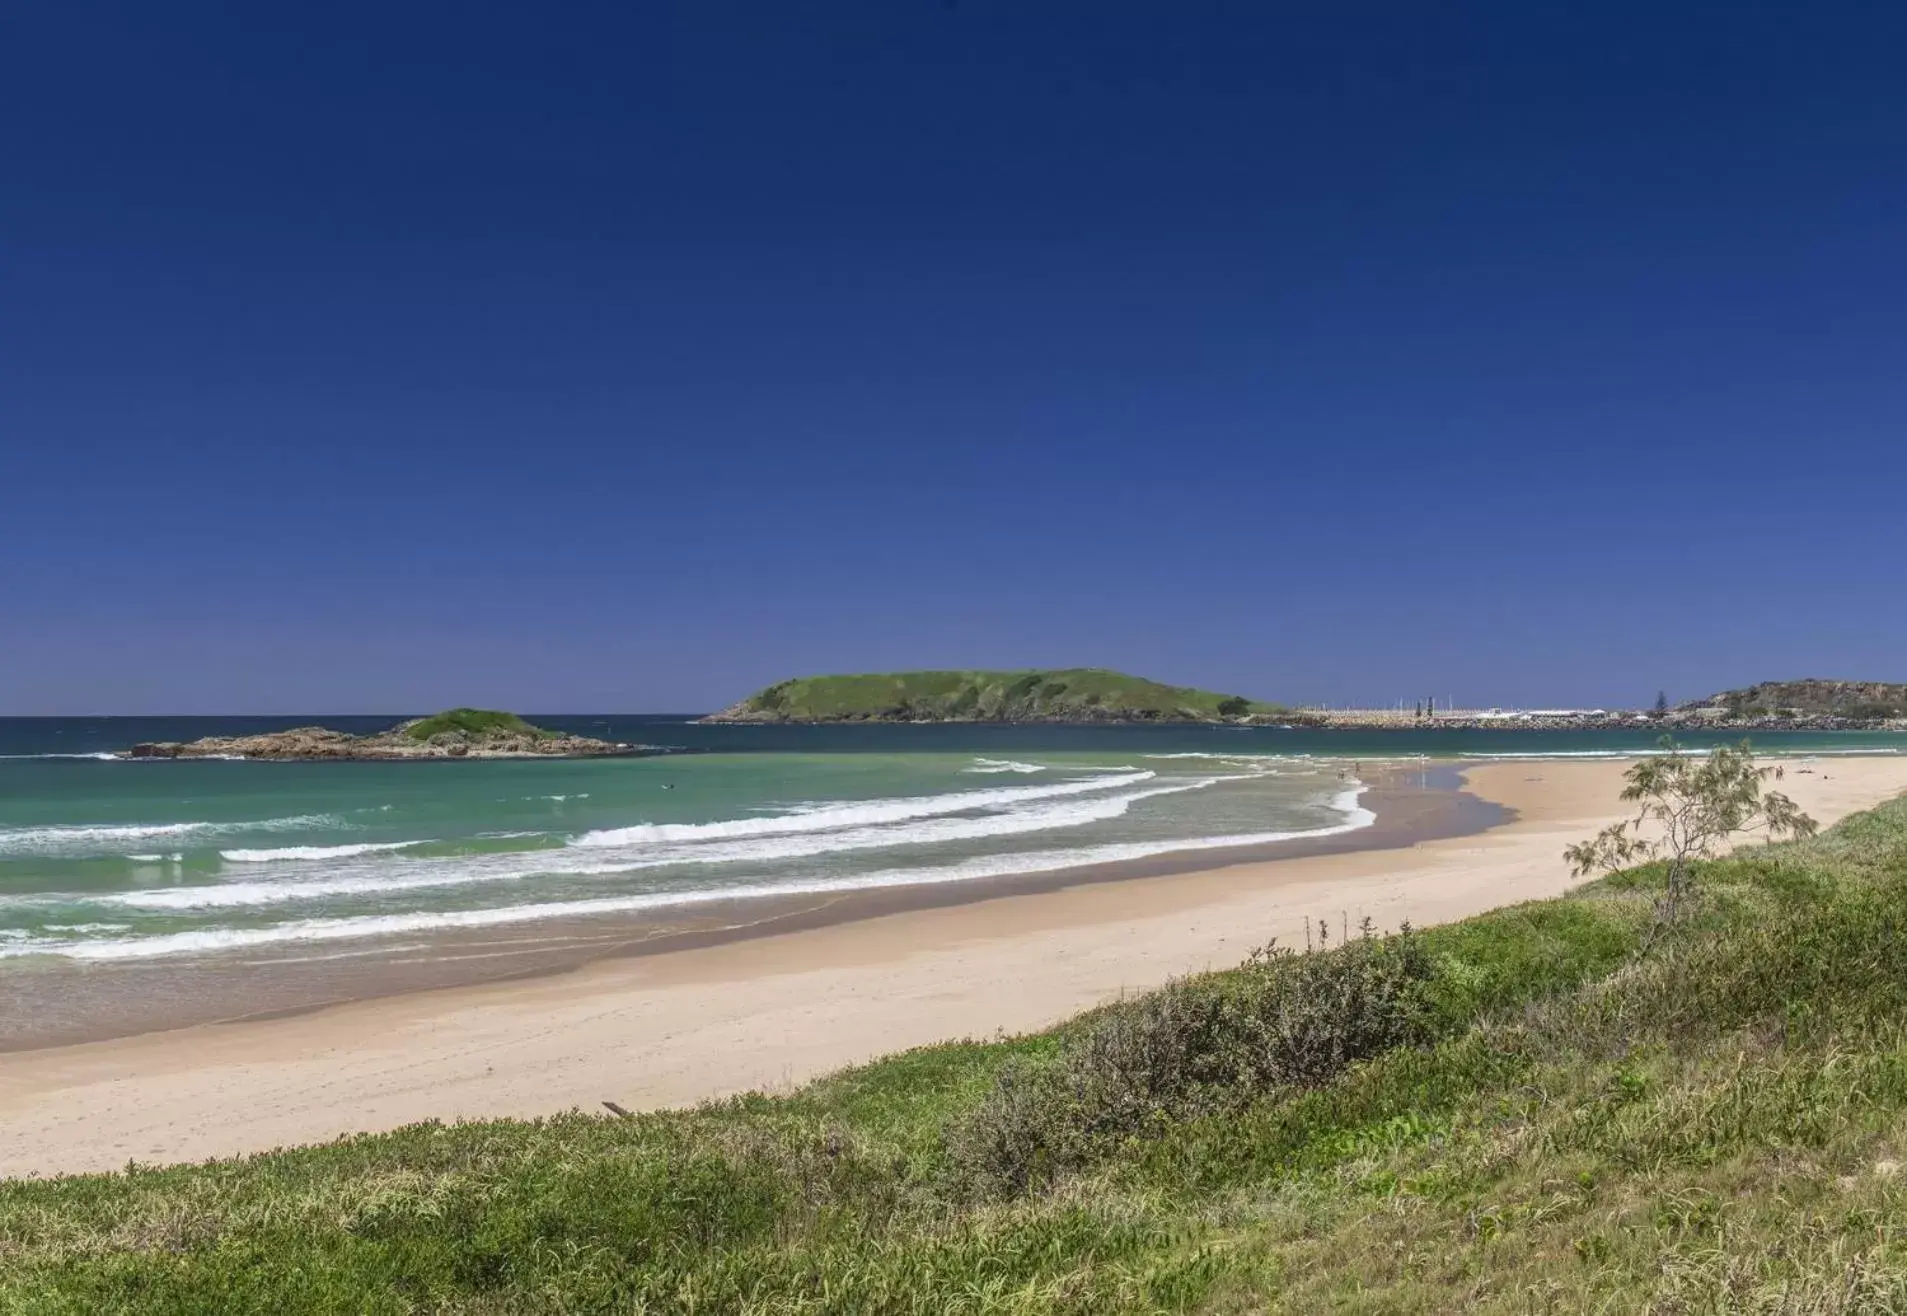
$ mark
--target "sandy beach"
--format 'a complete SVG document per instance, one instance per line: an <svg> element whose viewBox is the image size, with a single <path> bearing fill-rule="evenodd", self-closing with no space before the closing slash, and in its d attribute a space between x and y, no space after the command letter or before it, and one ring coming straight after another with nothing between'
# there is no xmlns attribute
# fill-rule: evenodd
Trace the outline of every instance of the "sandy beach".
<svg viewBox="0 0 1907 1316"><path fill-rule="evenodd" d="M655 955L601 961L569 973L361 1001L287 1015L0 1055L0 1175L42 1175L229 1156L426 1120L541 1115L611 1100L630 1108L670 1106L751 1089L779 1089L896 1050L946 1040L1036 1029L1124 993L1149 988L1176 974L1232 965L1270 937L1301 942L1303 918L1429 924L1569 889L1561 848L1616 817L1621 762L1606 760L1503 760L1466 770L1467 790L1516 814L1487 831L1392 848L1311 855L1047 889L943 907L916 909ZM1831 758L1789 767L1782 787L1824 825L1907 790L1907 757Z"/></svg>

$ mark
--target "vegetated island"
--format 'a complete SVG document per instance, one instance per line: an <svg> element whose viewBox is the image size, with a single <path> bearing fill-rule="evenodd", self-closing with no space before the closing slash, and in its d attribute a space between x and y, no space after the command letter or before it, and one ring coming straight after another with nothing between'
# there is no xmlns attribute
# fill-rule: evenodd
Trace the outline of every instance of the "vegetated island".
<svg viewBox="0 0 1907 1316"><path fill-rule="evenodd" d="M460 708L404 722L383 732L361 736L316 725L251 736L209 737L190 742L150 742L133 745L125 757L140 759L235 758L265 760L400 760L629 756L673 752L660 747L601 740L539 728L512 713L484 709Z"/></svg>
<svg viewBox="0 0 1907 1316"><path fill-rule="evenodd" d="M1212 691L1168 685L1104 668L999 670L941 670L805 677L776 683L703 720L720 723L956 722L1053 723L1209 722L1261 723L1282 721L1289 713L1282 706Z"/></svg>

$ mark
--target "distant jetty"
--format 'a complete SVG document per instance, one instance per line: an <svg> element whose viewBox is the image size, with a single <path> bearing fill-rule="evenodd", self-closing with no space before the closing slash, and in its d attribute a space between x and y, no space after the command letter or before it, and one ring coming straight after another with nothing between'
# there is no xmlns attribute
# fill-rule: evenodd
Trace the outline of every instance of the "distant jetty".
<svg viewBox="0 0 1907 1316"><path fill-rule="evenodd" d="M1532 709L1451 709L1426 701L1415 706L1384 709L1299 709L1290 718L1291 724L1324 729L1551 730L1627 730L1659 728L1665 733L1696 731L1750 732L1759 730L1790 731L1907 730L1907 684L1807 679L1759 684L1672 706L1665 702L1653 709L1552 708Z"/></svg>
<svg viewBox="0 0 1907 1316"><path fill-rule="evenodd" d="M677 752L663 747L615 742L557 732L532 725L514 713L462 708L404 722L383 732L360 736L315 725L253 736L209 737L189 742L150 742L133 745L123 756L134 759L202 759L390 761L403 760L561 758L636 756Z"/></svg>

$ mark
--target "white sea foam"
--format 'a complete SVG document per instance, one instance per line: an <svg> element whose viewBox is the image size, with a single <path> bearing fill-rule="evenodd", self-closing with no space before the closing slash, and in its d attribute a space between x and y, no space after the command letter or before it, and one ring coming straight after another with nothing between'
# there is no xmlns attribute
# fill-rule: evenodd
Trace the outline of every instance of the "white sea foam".
<svg viewBox="0 0 1907 1316"><path fill-rule="evenodd" d="M1624 760L1658 756L1663 752L1658 746L1624 749L1584 750L1481 751L1452 755L1452 760ZM1755 758L1763 760L1790 760L1818 755L1856 757L1879 756L1897 756L1907 752L1899 747L1878 746L1866 747L1816 748L1755 745ZM1705 757L1713 753L1710 747L1679 746L1678 751L1686 757Z"/></svg>
<svg viewBox="0 0 1907 1316"><path fill-rule="evenodd" d="M1638 747L1631 749L1588 750L1547 750L1479 751L1453 754L1449 756L1452 761L1471 760L1601 760L1630 759L1649 756L1660 752L1653 748ZM1708 749L1683 749L1684 754L1692 756L1706 756Z"/></svg>
<svg viewBox="0 0 1907 1316"><path fill-rule="evenodd" d="M1176 852L1261 845L1344 833L1371 825L1376 816L1357 803L1362 787L1341 792L1331 803L1344 819L1320 828L1143 841L972 858L940 867L890 869L878 872L801 881L664 891L469 910L301 919L261 928L211 928L148 937L60 943L35 937L0 948L0 957L50 953L83 960L145 958L287 943L337 940L448 929L499 926L558 918L637 912L726 901L963 881L1127 861Z"/></svg>
<svg viewBox="0 0 1907 1316"><path fill-rule="evenodd" d="M1278 776L1292 771L1305 772L1316 772L1324 766L1302 755L1198 752L1182 752L1178 753L1144 755L1147 759L1167 761L1187 761L1215 763L1235 771L1243 771L1266 776Z"/></svg>
<svg viewBox="0 0 1907 1316"><path fill-rule="evenodd" d="M183 860L183 852L175 852L168 854L132 854L125 857L133 861L145 863L177 863Z"/></svg>
<svg viewBox="0 0 1907 1316"><path fill-rule="evenodd" d="M236 863L265 863L284 860L301 861L338 859L367 854L401 850L429 842L421 840L395 842L347 844L332 846L300 846L271 849L236 849L219 851L222 860Z"/></svg>
<svg viewBox="0 0 1907 1316"><path fill-rule="evenodd" d="M1142 755L1148 760L1163 761L1210 761L1267 771L1298 761L1310 760L1313 756L1302 754L1265 754L1237 752L1188 751Z"/></svg>
<svg viewBox="0 0 1907 1316"><path fill-rule="evenodd" d="M1907 749L1896 747L1878 747L1818 749L1813 750L1773 748L1764 746L1757 749L1757 757L1768 758L1789 758L1805 755L1817 755L1831 757L1895 756L1907 753Z"/></svg>
<svg viewBox="0 0 1907 1316"><path fill-rule="evenodd" d="M1182 760L1234 760L1243 759L1273 761L1291 756L1270 754L1248 755L1230 752L1192 751L1147 754L1142 756L1147 759L1163 761Z"/></svg>
<svg viewBox="0 0 1907 1316"><path fill-rule="evenodd" d="M408 944L386 945L322 952L299 956L275 956L267 960L245 961L250 965L278 965L328 962L372 956L386 956L405 952L428 950L428 942L417 942Z"/></svg>
<svg viewBox="0 0 1907 1316"><path fill-rule="evenodd" d="M341 896L377 896L409 891L517 881L543 877L602 877L681 865L766 864L873 849L894 849L979 840L1088 825L1121 817L1140 800L1204 789L1232 777L1202 777L1116 794L1035 802L1020 810L965 816L918 818L904 825L873 825L832 831L745 837L716 842L524 852L461 856L453 860L416 860L401 868L389 860L357 870L333 871L319 878L278 881L265 880L150 889L100 897L100 903L151 910L183 910L256 907Z"/></svg>
<svg viewBox="0 0 1907 1316"><path fill-rule="evenodd" d="M121 761L122 755L110 752L87 752L83 753L49 753L0 755L0 760L44 760L49 759L62 760L88 760L112 762Z"/></svg>
<svg viewBox="0 0 1907 1316"><path fill-rule="evenodd" d="M1004 760L976 757L970 766L962 770L966 773L985 775L1007 773L1027 775L1040 773L1047 770L1046 766L1010 760Z"/></svg>
<svg viewBox="0 0 1907 1316"><path fill-rule="evenodd" d="M122 844L162 837L180 838L291 830L340 824L338 819L329 815L305 815L253 821L215 822L200 821L123 824L67 824L17 829L0 829L0 856L15 854L64 855L114 853Z"/></svg>
<svg viewBox="0 0 1907 1316"><path fill-rule="evenodd" d="M0 830L0 851L15 850L29 850L42 845L56 845L69 843L106 842L188 834L208 828L209 824L193 822L176 823L109 825L59 825L31 828Z"/></svg>
<svg viewBox="0 0 1907 1316"><path fill-rule="evenodd" d="M762 817L687 824L648 824L589 832L571 841L572 846L609 848L845 829L985 809L1004 808L1029 801L1107 791L1155 779L1155 772L1141 771L1045 785L956 792L931 796L897 797L798 806L782 813Z"/></svg>

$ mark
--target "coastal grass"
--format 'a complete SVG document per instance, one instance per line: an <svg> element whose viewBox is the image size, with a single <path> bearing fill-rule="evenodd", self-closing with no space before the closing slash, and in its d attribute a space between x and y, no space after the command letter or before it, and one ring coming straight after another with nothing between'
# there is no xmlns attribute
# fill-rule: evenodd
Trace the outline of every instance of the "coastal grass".
<svg viewBox="0 0 1907 1316"><path fill-rule="evenodd" d="M1907 1312L1907 800L1893 802L1809 839L1703 865L1704 902L1684 926L1647 938L1660 866L1441 928L1346 938L1313 953L1272 953L1086 1014L1042 1034L923 1048L838 1074L783 1097L747 1096L672 1113L435 1125L201 1166L0 1184L0 1310L38 1312L119 1311L967 1313L1234 1312Z"/></svg>
<svg viewBox="0 0 1907 1316"><path fill-rule="evenodd" d="M792 721L925 720L1029 721L1034 720L1218 720L1284 712L1281 706L1211 691L1168 685L1104 668L1003 670L937 670L805 677L768 686L721 716L766 717Z"/></svg>
<svg viewBox="0 0 1907 1316"><path fill-rule="evenodd" d="M516 714L501 711L470 708L456 708L413 721L404 728L405 734L415 741L427 741L436 736L448 733L478 738L501 734L546 738L556 734L531 724Z"/></svg>

